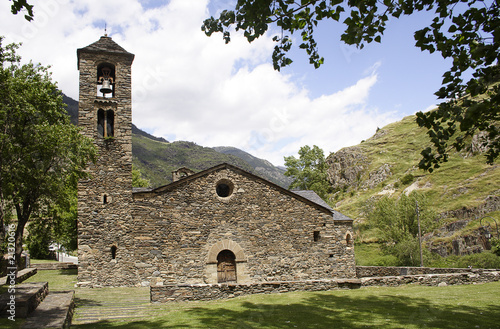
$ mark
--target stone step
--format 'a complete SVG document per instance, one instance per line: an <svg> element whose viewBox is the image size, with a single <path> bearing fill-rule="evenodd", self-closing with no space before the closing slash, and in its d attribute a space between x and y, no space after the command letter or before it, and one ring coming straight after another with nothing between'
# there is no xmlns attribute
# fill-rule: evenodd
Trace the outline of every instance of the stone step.
<svg viewBox="0 0 500 329"><path fill-rule="evenodd" d="M30 267L35 268L39 270L58 270L73 269L77 269L78 265L73 263L67 262L55 262L51 263L45 263L31 264Z"/></svg>
<svg viewBox="0 0 500 329"><path fill-rule="evenodd" d="M51 292L32 314L30 314L22 326L23 329L48 328L69 328L73 316L74 304L74 291L60 291L58 292Z"/></svg>
<svg viewBox="0 0 500 329"><path fill-rule="evenodd" d="M20 283L24 281L37 273L37 269L35 268L25 268L17 273L16 283ZM10 282L7 281L11 278L8 276L3 276L5 277L0 277L0 285L10 285Z"/></svg>
<svg viewBox="0 0 500 329"><path fill-rule="evenodd" d="M15 286L14 290L6 292L0 296L0 317L9 317L13 316L16 318L25 318L38 307L39 304L44 300L48 293L48 282L36 282L34 283L23 283ZM16 296L13 300L11 296Z"/></svg>

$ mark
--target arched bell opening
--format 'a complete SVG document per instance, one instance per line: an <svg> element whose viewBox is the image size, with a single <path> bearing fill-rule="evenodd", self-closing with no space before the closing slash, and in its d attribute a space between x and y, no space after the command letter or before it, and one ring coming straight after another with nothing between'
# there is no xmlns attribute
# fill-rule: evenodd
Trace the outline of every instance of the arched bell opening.
<svg viewBox="0 0 500 329"><path fill-rule="evenodd" d="M100 63L97 68L97 96L101 97L110 98L115 96L115 65L108 63Z"/></svg>

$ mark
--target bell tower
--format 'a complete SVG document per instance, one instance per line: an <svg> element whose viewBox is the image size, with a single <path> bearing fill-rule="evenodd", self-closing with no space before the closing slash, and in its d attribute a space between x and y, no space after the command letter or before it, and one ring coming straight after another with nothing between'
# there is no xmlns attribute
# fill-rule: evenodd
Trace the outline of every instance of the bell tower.
<svg viewBox="0 0 500 329"><path fill-rule="evenodd" d="M127 240L127 233L132 230L132 130L131 79L131 67L134 57L106 35L86 47L77 50L79 77L79 125L82 129L82 134L93 139L98 151L98 158L95 164L89 165L90 179L78 183L78 257L79 261L78 280L80 285L97 286L115 286L136 284L135 277L130 270L134 262L125 256L133 254L133 241Z"/></svg>

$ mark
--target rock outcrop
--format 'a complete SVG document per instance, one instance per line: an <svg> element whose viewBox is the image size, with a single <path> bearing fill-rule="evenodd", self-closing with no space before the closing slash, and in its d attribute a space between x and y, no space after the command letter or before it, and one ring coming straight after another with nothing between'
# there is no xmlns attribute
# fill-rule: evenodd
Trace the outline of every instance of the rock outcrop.
<svg viewBox="0 0 500 329"><path fill-rule="evenodd" d="M360 178L368 164L368 160L360 147L350 147L339 150L337 153L332 153L327 157L326 162L329 167L327 171L327 178L334 189L345 189L351 187L357 186Z"/></svg>

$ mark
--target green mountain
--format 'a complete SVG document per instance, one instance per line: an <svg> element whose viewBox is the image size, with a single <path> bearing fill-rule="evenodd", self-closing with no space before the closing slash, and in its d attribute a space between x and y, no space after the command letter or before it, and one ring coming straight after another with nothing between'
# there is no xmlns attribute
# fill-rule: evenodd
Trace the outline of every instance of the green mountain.
<svg viewBox="0 0 500 329"><path fill-rule="evenodd" d="M132 138L132 145L133 163L134 167L140 171L143 177L151 181L153 187L157 187L172 182L171 172L176 170L182 167L186 167L196 172L204 170L221 163L226 162L239 167L246 171L253 172L253 168L243 160L235 156L228 155L217 152L211 148L200 146L192 142L180 141L170 143L158 141L145 136L133 133Z"/></svg>
<svg viewBox="0 0 500 329"><path fill-rule="evenodd" d="M268 180L276 184L286 188L290 185L293 180L291 177L284 176L285 168L279 167L274 166L273 164L266 160L258 158L246 152L234 147L221 146L219 147L214 147L213 149L218 152L224 154L233 155L243 160L250 165L254 169L254 173L262 177L264 177Z"/></svg>
<svg viewBox="0 0 500 329"><path fill-rule="evenodd" d="M331 195L329 202L339 211L355 219L358 243L377 241L378 235L367 220L367 214L374 203L383 196L398 198L401 194L416 190L424 193L431 202L434 212L438 215L439 229L425 237L426 244L429 249L443 256L469 254L479 252L490 247L484 239L480 226L480 219L486 216L482 221L482 226L487 226L496 238L496 224L493 219L500 221L500 166L498 161L491 165L486 165L479 140L481 136L476 136L469 141L470 147L465 151L452 153L448 161L432 173L425 172L417 168L421 150L430 145L425 130L417 126L414 116L410 116L379 129L374 136L358 145L342 149L328 156L328 179L336 192Z"/></svg>
<svg viewBox="0 0 500 329"><path fill-rule="evenodd" d="M260 176L281 186L287 188L290 183L290 179L283 175L284 170L274 166L266 160L259 159L245 152L233 147L220 147L212 148L200 146L192 142L182 141L178 141L170 143L165 140L152 136L133 126L132 142L133 164L135 168L139 169L143 177L149 180L152 184L155 187L167 184L172 181L171 172L182 167L186 167L196 172L204 170L224 162L234 165L242 169Z"/></svg>
<svg viewBox="0 0 500 329"><path fill-rule="evenodd" d="M200 146L192 142L185 141L169 142L163 138L154 136L132 125L132 142L133 166L141 172L142 177L150 181L153 187L161 186L172 182L171 172L182 167L186 167L196 172L204 170L224 162L234 165L242 169L260 176L285 188L289 186L291 179L283 175L285 170L274 166L270 162L255 157L243 151L233 147L220 147L212 148ZM63 94L63 100L66 104L68 113L72 123L77 124L78 120L78 102Z"/></svg>

